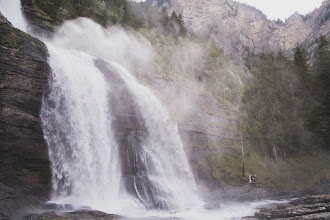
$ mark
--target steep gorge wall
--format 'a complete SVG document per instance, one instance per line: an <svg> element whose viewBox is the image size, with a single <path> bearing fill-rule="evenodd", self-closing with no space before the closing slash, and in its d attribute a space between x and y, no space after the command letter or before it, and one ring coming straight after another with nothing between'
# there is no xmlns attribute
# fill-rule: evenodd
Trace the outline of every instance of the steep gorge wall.
<svg viewBox="0 0 330 220"><path fill-rule="evenodd" d="M229 0L208 0L204 1L184 0L170 0L166 1L152 0L149 2L156 7L164 7L168 8L168 12L176 11L182 15L188 30L201 37L210 38L222 46L227 53L232 53L241 55L248 53L256 53L268 51L287 50L291 50L297 46L302 44L312 50L315 46L315 39L321 34L329 36L330 25L329 20L330 1L324 1L321 7L317 9L305 16L300 15L296 13L290 17L283 23L269 20L258 10L250 6Z"/></svg>
<svg viewBox="0 0 330 220"><path fill-rule="evenodd" d="M43 43L27 34L15 28L14 28L0 12L0 105L0 185L1 189L0 206L0 217L7 218L14 211L25 205L33 204L34 200L39 199L47 199L51 188L50 181L50 169L47 145L43 137L42 127L40 115L43 94L48 91L48 78L50 74L50 69L47 63L48 52L46 47Z"/></svg>

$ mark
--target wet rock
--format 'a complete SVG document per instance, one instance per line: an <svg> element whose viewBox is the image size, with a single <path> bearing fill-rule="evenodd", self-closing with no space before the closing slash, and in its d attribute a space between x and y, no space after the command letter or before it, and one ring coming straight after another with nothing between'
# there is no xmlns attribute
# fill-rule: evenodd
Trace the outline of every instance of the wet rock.
<svg viewBox="0 0 330 220"><path fill-rule="evenodd" d="M278 205L274 207L270 208L264 208L254 215L255 218L260 219L330 219L330 195L319 195L317 196L309 196L301 198L288 203Z"/></svg>
<svg viewBox="0 0 330 220"><path fill-rule="evenodd" d="M75 216L80 217L77 219L86 220L109 220L118 219L119 216L113 214L109 214L98 211L77 211L69 213L69 216Z"/></svg>
<svg viewBox="0 0 330 220"><path fill-rule="evenodd" d="M47 63L47 58L48 54L46 46L37 39L15 28L8 22L4 16L0 13L0 123L0 171L1 195L0 204L2 215L10 216L13 211L17 212L21 207L33 204L38 200L44 200L48 198L49 192L51 187L50 182L51 177L47 146L43 136L40 114L43 94L48 91L48 77L50 74L50 69Z"/></svg>
<svg viewBox="0 0 330 220"><path fill-rule="evenodd" d="M220 203L218 202L210 202L212 203L208 203L203 206L204 208L204 209L208 210L212 210L220 208Z"/></svg>
<svg viewBox="0 0 330 220"><path fill-rule="evenodd" d="M117 219L120 217L112 214L108 214L100 211L90 210L79 210L81 211L68 212L64 212L66 213L59 214L54 211L47 212L41 213L36 213L28 215L24 217L24 220L112 220Z"/></svg>
<svg viewBox="0 0 330 220"><path fill-rule="evenodd" d="M41 209L46 210L55 210L53 211L62 210L73 210L73 206L70 204L63 204L49 203L45 203L47 204L43 204L41 208Z"/></svg>

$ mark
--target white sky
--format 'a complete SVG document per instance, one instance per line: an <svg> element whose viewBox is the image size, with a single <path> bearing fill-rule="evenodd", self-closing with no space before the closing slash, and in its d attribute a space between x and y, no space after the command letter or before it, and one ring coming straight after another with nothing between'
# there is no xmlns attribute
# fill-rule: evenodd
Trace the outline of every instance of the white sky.
<svg viewBox="0 0 330 220"><path fill-rule="evenodd" d="M279 18L284 21L288 17L293 14L297 11L301 14L304 15L314 10L314 9L319 7L323 1L324 0L236 0L242 3L246 3L250 5L254 6L260 10L265 14L266 14L269 19L274 19L275 21L278 17Z"/></svg>

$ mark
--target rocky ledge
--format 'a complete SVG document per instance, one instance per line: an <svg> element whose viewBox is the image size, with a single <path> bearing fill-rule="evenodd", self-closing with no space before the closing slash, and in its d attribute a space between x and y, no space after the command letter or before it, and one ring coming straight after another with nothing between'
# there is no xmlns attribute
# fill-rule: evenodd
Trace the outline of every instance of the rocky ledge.
<svg viewBox="0 0 330 220"><path fill-rule="evenodd" d="M309 219L316 219L321 220L326 219L330 219L330 195L319 195L315 196L311 196L303 197L285 204L280 204L274 207L268 208L264 208L254 215L254 218L261 220L268 219L288 219L292 220ZM252 218L247 218L250 219Z"/></svg>
<svg viewBox="0 0 330 220"><path fill-rule="evenodd" d="M45 212L41 214L39 213L31 214L25 217L24 216L24 220L75 220L112 220L117 219L120 217L119 216L111 214L107 214L99 211L89 210L80 210L82 211L67 212L60 215L58 214L54 211Z"/></svg>

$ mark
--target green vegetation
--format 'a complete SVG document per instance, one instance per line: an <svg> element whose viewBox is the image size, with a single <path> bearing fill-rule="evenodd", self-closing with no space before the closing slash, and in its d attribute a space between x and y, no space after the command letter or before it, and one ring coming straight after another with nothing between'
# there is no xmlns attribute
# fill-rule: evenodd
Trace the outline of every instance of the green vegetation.
<svg viewBox="0 0 330 220"><path fill-rule="evenodd" d="M32 0L34 7L41 15L45 19L44 24L44 28L49 29L55 29L49 21L55 21L56 24L60 24L65 20L74 19L78 17L87 17L104 26L120 25L136 29L145 28L151 29L152 28L162 28L164 33L170 33L177 38L180 36L185 37L187 32L181 15L177 15L174 11L171 16L168 16L166 10L160 11L156 10L147 3L130 3L126 0L57 0L53 1L47 0Z"/></svg>
<svg viewBox="0 0 330 220"><path fill-rule="evenodd" d="M316 101L317 99L316 105L314 108L313 116L312 120L310 124L310 128L317 134L316 138L320 141L321 145L330 150L330 85L330 52L328 47L329 43L323 35L319 39L318 44L316 61L314 87L314 94Z"/></svg>
<svg viewBox="0 0 330 220"><path fill-rule="evenodd" d="M321 153L323 152L315 152L314 154L301 156L298 160L295 155L287 155L287 161L279 161L276 165L275 161L271 161L266 157L261 156L257 151L248 145L245 158L246 176L242 176L242 164L241 153L239 149L235 149L230 153L225 154L221 153L212 155L205 159L200 159L197 165L207 172L211 169L212 176L218 180L220 186L224 187L227 185L231 185L240 186L248 182L248 175L252 174L256 175L257 179L255 183L257 187L267 187L276 189L300 191L305 190L325 179L330 179L330 172L329 157Z"/></svg>
<svg viewBox="0 0 330 220"><path fill-rule="evenodd" d="M55 20L60 21L77 18L78 17L88 17L105 26L113 24L124 24L134 26L134 20L129 12L129 5L127 1L123 0L63 0L57 0L53 1L45 0L34 0L33 2L36 8L38 8L45 13L45 15Z"/></svg>
<svg viewBox="0 0 330 220"><path fill-rule="evenodd" d="M310 135L305 131L306 117L305 109L309 109L308 97L304 95L306 88L303 83L303 79L300 74L301 72L294 70L299 67L280 53L276 55L269 53L267 54L262 54L254 58L254 64L249 64L251 73L253 74L253 78L246 89L243 101L244 104L243 109L247 114L245 124L247 133L253 144L260 147L261 152L272 154L277 162L279 155L283 155L284 161L286 153L294 151L300 151L309 147L309 141L306 137Z"/></svg>
<svg viewBox="0 0 330 220"><path fill-rule="evenodd" d="M280 156L286 161L286 154L293 153L300 155L311 152L320 145L329 146L329 117L330 113L329 98L329 55L325 38L321 37L319 41L319 48L317 61L315 71L310 66L308 55L307 51L302 48L298 47L294 50L294 59L290 60L280 52L275 55L271 53L266 53L253 57L246 57L246 64L253 76L248 85L244 94L242 110L245 114L245 127L246 135L253 145L257 146L262 153L272 155L277 163Z"/></svg>
<svg viewBox="0 0 330 220"><path fill-rule="evenodd" d="M1 44L12 48L16 48L17 46L17 38L14 31L13 31L9 29L5 31L1 34L0 39Z"/></svg>

